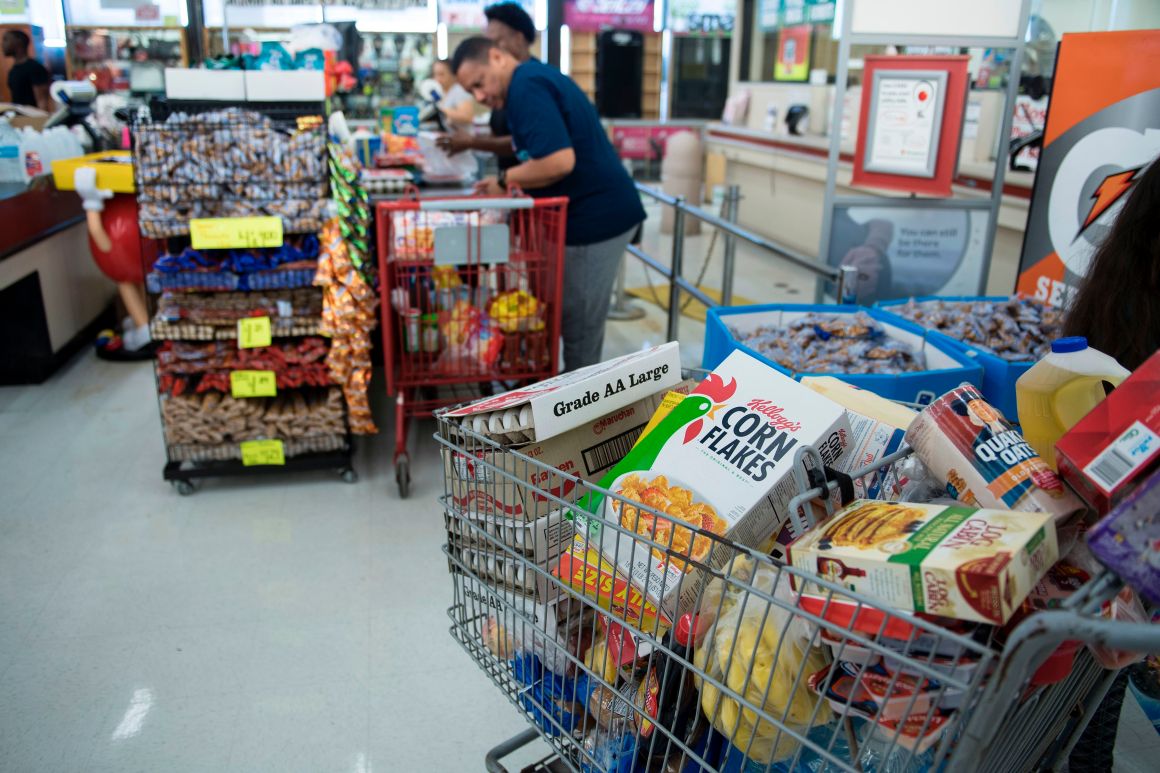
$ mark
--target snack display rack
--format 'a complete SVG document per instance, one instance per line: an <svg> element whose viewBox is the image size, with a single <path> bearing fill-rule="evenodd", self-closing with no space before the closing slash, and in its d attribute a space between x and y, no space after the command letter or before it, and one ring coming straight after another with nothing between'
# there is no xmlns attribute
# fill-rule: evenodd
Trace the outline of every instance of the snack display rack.
<svg viewBox="0 0 1160 773"><path fill-rule="evenodd" d="M146 285L152 337L159 346L155 370L166 453L163 475L183 496L194 492L194 479L332 468L347 482L356 481L347 411L341 388L333 384L325 362L330 343L321 333L322 289L313 285L328 194L328 167L324 111L321 103L159 102L133 116L134 172L144 244ZM269 247L193 249L189 222L195 218L257 218L279 217L284 235L260 240Z"/></svg>
<svg viewBox="0 0 1160 773"><path fill-rule="evenodd" d="M558 372L563 278L564 234L567 198L536 199L520 195L511 197L381 200L375 210L382 293L381 326L388 395L395 401L395 470L400 496L408 496L411 480L407 441L408 420L463 401L496 383L526 383L548 378Z"/></svg>
<svg viewBox="0 0 1160 773"><path fill-rule="evenodd" d="M488 771L504 771L499 758L541 736L555 751L554 768L578 771L880 771L884 770L1025 771L1048 768L1068 755L1118 672L1104 670L1081 643L1141 652L1160 651L1160 627L1106 620L1100 607L1116 596L1123 583L1110 571L1093 578L1059 607L1029 615L1001 640L989 626L946 627L947 621L899 611L765 554L694 527L713 543L694 611L675 621L666 620L635 589L599 557L599 548L631 538L667 565L675 559L671 534L666 545L606 518L588 537L555 532L551 544L540 544L550 532L523 530L509 519L458 510L454 502L522 498L528 523L545 517L562 528L583 512L577 504L592 492L619 503L623 497L512 450L441 415L436 439L445 458L444 512L449 536L445 547L453 588L449 632L533 727L488 753ZM799 493L790 503L792 532L799 534L833 509L840 484L826 481L820 453L807 445L796 452L794 476ZM867 489L883 491L911 450L906 447L853 474ZM555 558L570 550L572 568L564 572ZM632 503L658 520L664 513Z"/></svg>

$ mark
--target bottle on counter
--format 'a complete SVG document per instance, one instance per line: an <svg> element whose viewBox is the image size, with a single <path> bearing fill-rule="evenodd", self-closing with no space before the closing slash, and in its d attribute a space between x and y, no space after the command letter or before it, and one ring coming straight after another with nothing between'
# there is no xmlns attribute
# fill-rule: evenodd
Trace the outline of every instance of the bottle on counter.
<svg viewBox="0 0 1160 773"><path fill-rule="evenodd" d="M21 144L21 134L13 128L7 118L0 117L0 183L24 183L25 177Z"/></svg>
<svg viewBox="0 0 1160 773"><path fill-rule="evenodd" d="M1117 387L1130 373L1112 357L1088 346L1086 338L1076 336L1057 339L1051 343L1051 352L1022 375L1016 382L1017 409L1023 437L1053 470L1057 470L1055 447L1057 441L1105 397L1103 381Z"/></svg>

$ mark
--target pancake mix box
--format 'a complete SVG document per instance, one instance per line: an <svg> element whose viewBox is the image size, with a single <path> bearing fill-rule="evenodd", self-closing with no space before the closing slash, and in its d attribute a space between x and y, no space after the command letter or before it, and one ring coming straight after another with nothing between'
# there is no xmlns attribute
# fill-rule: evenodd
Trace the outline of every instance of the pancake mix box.
<svg viewBox="0 0 1160 773"><path fill-rule="evenodd" d="M920 612L963 620L999 624L1005 624L1060 555L1052 514L979 509L961 506L856 500L788 546L789 564L905 612ZM795 589L814 592L816 585L791 577Z"/></svg>
<svg viewBox="0 0 1160 773"><path fill-rule="evenodd" d="M705 577L696 567L717 566L727 558L724 554L712 556L713 534L752 547L769 538L788 518L788 502L798 493L792 474L796 451L804 445L816 446L827 464L834 464L848 445L850 427L843 408L742 351L734 351L702 382L647 432L624 458L600 479L599 487L617 495L611 498L594 491L581 499L577 508L577 528L671 620L693 605ZM607 528L608 522L619 524L620 529ZM660 518L637 502L661 513Z"/></svg>

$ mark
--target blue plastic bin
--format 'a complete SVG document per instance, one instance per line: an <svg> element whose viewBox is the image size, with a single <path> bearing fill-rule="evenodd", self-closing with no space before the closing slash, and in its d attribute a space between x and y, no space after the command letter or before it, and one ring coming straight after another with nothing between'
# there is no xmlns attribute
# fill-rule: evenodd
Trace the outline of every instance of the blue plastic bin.
<svg viewBox="0 0 1160 773"><path fill-rule="evenodd" d="M983 369L959 347L948 345L921 327L883 310L851 305L772 304L710 309L707 314L704 352L702 366L707 369L715 368L733 350L740 349L795 379L815 375L830 375L888 399L927 404L946 392L964 383L981 386ZM767 358L734 338L729 327L751 330L763 325L783 326L808 313L850 314L863 311L884 326L889 337L906 342L926 355L929 370L899 374L854 374L794 372Z"/></svg>
<svg viewBox="0 0 1160 773"><path fill-rule="evenodd" d="M1019 377L1034 365L1036 360L1017 362L1005 360L970 343L957 340L939 331L928 329L931 336L939 341L957 348L979 363L983 371L981 390L985 398L1009 420L1018 424L1018 417L1015 384ZM913 299L918 302L940 300L950 302L968 302L983 301L1006 302L1011 296L921 296ZM891 307L905 305L910 299L881 301L875 306L889 312Z"/></svg>

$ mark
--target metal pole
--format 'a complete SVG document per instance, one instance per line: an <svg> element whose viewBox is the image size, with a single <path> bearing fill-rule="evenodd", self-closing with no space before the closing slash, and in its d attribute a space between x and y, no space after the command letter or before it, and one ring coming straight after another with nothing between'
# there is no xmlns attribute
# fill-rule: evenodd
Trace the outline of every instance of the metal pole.
<svg viewBox="0 0 1160 773"><path fill-rule="evenodd" d="M614 292L614 301L606 316L607 319L619 321L628 321L643 318L646 314L644 309L628 302L626 291L626 255L621 260Z"/></svg>
<svg viewBox="0 0 1160 773"><path fill-rule="evenodd" d="M667 341L678 341L680 311L681 289L677 280L683 274L683 247L685 230L684 225L685 211L684 213L685 197L678 196L674 207L673 236L671 259L671 277L669 291L669 301L667 335Z"/></svg>
<svg viewBox="0 0 1160 773"><path fill-rule="evenodd" d="M723 267L721 294L721 304L727 307L732 306L736 248L736 237L728 230L724 232ZM725 209L724 218L735 225L738 219L740 195L740 185L733 184L728 186L725 196Z"/></svg>
<svg viewBox="0 0 1160 773"><path fill-rule="evenodd" d="M858 270L855 266L841 265L839 271L840 271L836 285L835 294L835 301L839 304L857 304L857 282Z"/></svg>

